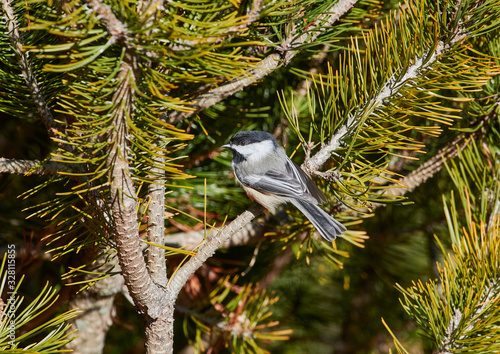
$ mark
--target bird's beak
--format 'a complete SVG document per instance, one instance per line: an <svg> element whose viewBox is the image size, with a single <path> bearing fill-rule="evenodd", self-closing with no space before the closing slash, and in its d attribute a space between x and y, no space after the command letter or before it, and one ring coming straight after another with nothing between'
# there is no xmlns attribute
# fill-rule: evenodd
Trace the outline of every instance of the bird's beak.
<svg viewBox="0 0 500 354"><path fill-rule="evenodd" d="M222 145L222 148L230 148L231 145L229 144L224 144L226 145Z"/></svg>

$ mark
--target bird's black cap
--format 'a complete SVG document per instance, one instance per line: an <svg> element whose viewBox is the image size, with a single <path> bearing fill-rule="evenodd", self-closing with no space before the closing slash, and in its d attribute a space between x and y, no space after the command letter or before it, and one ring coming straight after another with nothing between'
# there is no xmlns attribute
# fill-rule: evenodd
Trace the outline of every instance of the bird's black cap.
<svg viewBox="0 0 500 354"><path fill-rule="evenodd" d="M254 143L262 142L263 141L268 140L272 141L274 146L278 146L278 144L274 137L270 133L262 131L242 131L237 133L230 139L229 143L230 145L241 146L248 145Z"/></svg>

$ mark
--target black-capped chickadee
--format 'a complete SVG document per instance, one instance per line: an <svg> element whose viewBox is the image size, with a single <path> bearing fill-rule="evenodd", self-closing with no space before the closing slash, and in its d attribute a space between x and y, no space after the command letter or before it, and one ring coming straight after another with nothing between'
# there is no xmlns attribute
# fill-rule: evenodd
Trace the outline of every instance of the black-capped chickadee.
<svg viewBox="0 0 500 354"><path fill-rule="evenodd" d="M243 131L234 135L224 147L229 149L233 154L232 167L236 178L248 195L271 212L275 213L279 205L290 202L298 208L311 222L324 239L330 241L343 233L346 229L343 225L316 205L328 201L322 192L304 171L288 158L284 150L270 133L259 131Z"/></svg>

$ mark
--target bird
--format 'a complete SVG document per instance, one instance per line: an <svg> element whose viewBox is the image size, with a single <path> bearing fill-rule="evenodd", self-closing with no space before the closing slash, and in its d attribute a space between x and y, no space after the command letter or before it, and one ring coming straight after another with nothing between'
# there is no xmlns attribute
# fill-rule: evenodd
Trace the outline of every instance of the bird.
<svg viewBox="0 0 500 354"><path fill-rule="evenodd" d="M231 165L236 179L250 198L254 200L274 214L281 204L291 203L303 213L324 239L330 242L347 230L343 225L319 207L318 205L327 201L326 197L309 176L287 156L286 152L278 143L271 133L260 131L240 131L231 137L228 143L222 146L232 151L233 157Z"/></svg>

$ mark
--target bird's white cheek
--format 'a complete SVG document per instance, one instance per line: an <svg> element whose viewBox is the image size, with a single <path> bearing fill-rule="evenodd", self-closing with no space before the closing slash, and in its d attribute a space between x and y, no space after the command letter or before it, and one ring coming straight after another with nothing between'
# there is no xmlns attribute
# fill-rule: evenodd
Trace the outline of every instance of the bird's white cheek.
<svg viewBox="0 0 500 354"><path fill-rule="evenodd" d="M267 157L274 149L274 147L271 141L266 140L258 143L255 143L243 146L233 147L237 152L244 156L247 162L257 162L261 161Z"/></svg>

